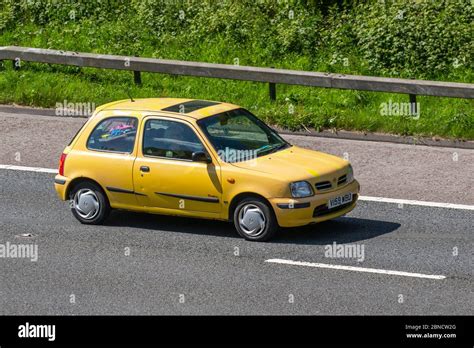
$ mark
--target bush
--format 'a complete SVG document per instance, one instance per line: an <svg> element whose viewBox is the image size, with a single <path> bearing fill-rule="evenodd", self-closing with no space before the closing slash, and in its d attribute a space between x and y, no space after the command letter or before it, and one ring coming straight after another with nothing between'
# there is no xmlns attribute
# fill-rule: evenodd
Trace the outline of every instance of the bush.
<svg viewBox="0 0 474 348"><path fill-rule="evenodd" d="M472 4L467 1L432 1L428 0L418 1L410 1L380 2L359 5L355 9L356 13L352 24L357 37L357 42L360 51L372 71L392 75L402 75L406 77L431 77L446 73L461 66L473 69L474 30L472 24L474 20Z"/></svg>
<svg viewBox="0 0 474 348"><path fill-rule="evenodd" d="M15 4L16 19L25 22L29 22L41 25L46 25L54 22L63 24L72 21L80 20L86 18L93 18L100 21L107 20L117 20L117 16L126 11L129 6L126 1L110 0L98 0L94 1L82 0L78 1L68 0L6 0Z"/></svg>
<svg viewBox="0 0 474 348"><path fill-rule="evenodd" d="M279 62L285 59L311 62L312 66L306 67L331 71L420 78L435 78L440 75L446 75L473 68L474 32L473 26L474 16L473 7L469 1L438 0L357 1L301 0L272 1L194 0L132 0L128 1L108 0L87 1L59 0L4 0L0 9L0 30L12 30L27 25L35 25L46 31L55 29L59 31L68 26L75 26L74 33L88 30L91 40L116 54L140 54L154 46L158 52L167 51L165 47L174 47L186 56L199 58L205 56L204 50L215 44L221 51L221 58L226 58L229 47L234 50L234 55L251 52L263 62ZM57 48L63 49L58 41Z"/></svg>
<svg viewBox="0 0 474 348"><path fill-rule="evenodd" d="M0 6L0 32L1 32L14 22L15 15L16 10L15 5L15 1L13 0L4 0L2 4Z"/></svg>
<svg viewBox="0 0 474 348"><path fill-rule="evenodd" d="M142 20L143 26L153 35L166 41L175 37L179 40L180 35L190 43L194 44L204 41L218 41L223 39L233 45L252 47L267 52L271 56L293 53L314 53L317 44L318 32L317 28L320 26L321 18L296 2L264 2L244 1L240 2L232 1L202 1L171 2L163 6L163 0L150 0L136 3L137 13Z"/></svg>

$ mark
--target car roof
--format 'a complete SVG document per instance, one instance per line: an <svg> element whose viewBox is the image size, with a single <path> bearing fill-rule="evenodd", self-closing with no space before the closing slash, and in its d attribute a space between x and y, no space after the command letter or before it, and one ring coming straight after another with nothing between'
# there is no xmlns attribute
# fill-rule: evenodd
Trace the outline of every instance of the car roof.
<svg viewBox="0 0 474 348"><path fill-rule="evenodd" d="M234 104L198 99L172 98L144 98L140 99L134 99L133 101L129 99L117 101L100 106L96 109L97 112L114 110L119 111L128 110L166 114L170 113L181 116L187 116L195 119L199 119L214 115L223 112L239 108L241 107Z"/></svg>

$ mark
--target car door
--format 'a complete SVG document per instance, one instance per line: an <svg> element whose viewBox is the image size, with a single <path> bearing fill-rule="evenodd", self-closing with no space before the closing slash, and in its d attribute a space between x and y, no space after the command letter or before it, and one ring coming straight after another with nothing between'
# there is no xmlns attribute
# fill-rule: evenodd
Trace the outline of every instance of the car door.
<svg viewBox="0 0 474 348"><path fill-rule="evenodd" d="M222 188L220 180L220 166L214 158L211 163L192 161L192 153L203 152L210 156L199 134L191 123L176 118L162 117L147 117L142 124L140 148L134 166L134 185L138 200L141 205L156 208L162 210L171 210L177 212L196 214L200 213L220 214L221 210Z"/></svg>

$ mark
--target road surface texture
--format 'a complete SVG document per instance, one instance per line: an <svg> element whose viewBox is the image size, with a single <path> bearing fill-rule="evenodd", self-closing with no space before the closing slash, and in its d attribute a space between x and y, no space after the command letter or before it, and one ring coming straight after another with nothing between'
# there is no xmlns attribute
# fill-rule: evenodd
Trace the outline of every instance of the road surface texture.
<svg viewBox="0 0 474 348"><path fill-rule="evenodd" d="M270 243L252 243L239 238L229 223L115 211L104 226L85 226L74 219L66 203L58 200L53 187L54 174L0 169L0 244L37 244L39 258L35 263L26 258L0 258L0 314L41 315L54 314L306 314L310 315L411 314L474 314L474 263L473 210L363 201L348 215L322 224L284 230ZM473 150L289 136L284 136L292 143L342 156L346 153L353 164L362 186L362 195L470 205L474 204ZM42 116L0 114L0 164L55 168L62 149L85 120ZM364 248L363 261L356 257L330 258L326 249L335 242L339 245L356 245ZM288 264L267 262L274 259L307 262ZM390 274L390 271L410 272L406 275ZM358 267L348 271L345 266Z"/></svg>

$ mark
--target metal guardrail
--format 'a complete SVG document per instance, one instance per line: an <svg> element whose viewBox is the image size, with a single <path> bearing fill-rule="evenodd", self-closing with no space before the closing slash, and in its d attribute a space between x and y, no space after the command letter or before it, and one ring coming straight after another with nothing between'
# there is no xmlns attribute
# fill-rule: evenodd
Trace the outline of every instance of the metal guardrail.
<svg viewBox="0 0 474 348"><path fill-rule="evenodd" d="M392 78L388 78L290 70L197 62L97 54L12 46L0 47L0 60L12 60L15 68L19 69L22 61L63 65L134 71L134 83L141 84L140 72L149 72L212 78L218 78L261 82L270 83L270 95L274 98L276 94L275 84L286 84L330 88L359 90L380 92L409 94L411 103L415 101L415 95L474 99L474 84Z"/></svg>

